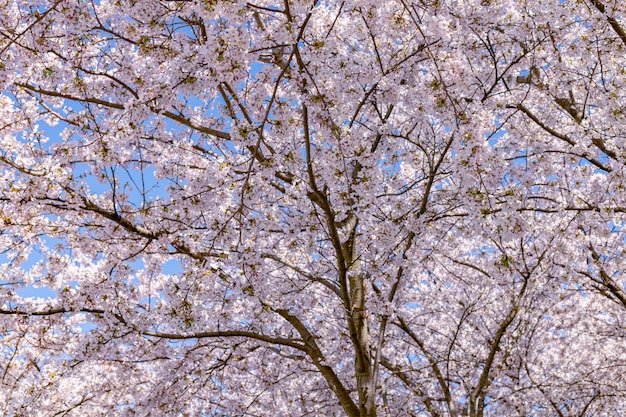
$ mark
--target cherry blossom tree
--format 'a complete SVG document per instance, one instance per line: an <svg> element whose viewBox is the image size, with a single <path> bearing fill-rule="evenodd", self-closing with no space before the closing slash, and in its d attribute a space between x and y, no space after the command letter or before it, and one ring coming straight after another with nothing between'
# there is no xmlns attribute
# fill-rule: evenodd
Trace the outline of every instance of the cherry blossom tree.
<svg viewBox="0 0 626 417"><path fill-rule="evenodd" d="M619 0L395 0L391 1L217 0L0 0L0 374L0 409L3 416L102 415L173 416L472 416L618 416L626 413L626 291L625 286L626 138L626 6Z"/></svg>

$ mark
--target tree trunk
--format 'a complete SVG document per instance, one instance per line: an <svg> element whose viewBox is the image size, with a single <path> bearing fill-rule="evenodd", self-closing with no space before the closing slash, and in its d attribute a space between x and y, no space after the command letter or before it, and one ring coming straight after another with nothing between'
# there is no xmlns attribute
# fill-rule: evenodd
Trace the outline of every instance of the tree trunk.
<svg viewBox="0 0 626 417"><path fill-rule="evenodd" d="M349 317L351 338L355 349L355 370L359 400L359 411L361 417L376 417L376 406L375 402L376 392L376 384L371 355L370 350L370 335L367 320L367 312L365 308L365 296L364 277L361 273L350 277L350 283L352 306Z"/></svg>

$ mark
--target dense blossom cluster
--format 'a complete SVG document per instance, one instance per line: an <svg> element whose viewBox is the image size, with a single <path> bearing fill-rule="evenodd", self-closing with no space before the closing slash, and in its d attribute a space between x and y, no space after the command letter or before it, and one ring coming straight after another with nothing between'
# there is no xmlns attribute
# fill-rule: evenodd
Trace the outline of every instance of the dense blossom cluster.
<svg viewBox="0 0 626 417"><path fill-rule="evenodd" d="M626 8L620 0L283 0L0 0L0 414L4 416L379 416L480 417L617 416L626 414L626 245L623 224L626 214Z"/></svg>

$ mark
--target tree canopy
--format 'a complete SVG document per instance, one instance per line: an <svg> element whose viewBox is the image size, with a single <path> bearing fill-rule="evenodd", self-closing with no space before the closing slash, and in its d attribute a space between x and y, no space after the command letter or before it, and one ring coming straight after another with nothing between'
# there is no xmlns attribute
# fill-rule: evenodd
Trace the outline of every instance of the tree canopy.
<svg viewBox="0 0 626 417"><path fill-rule="evenodd" d="M0 0L0 413L4 416L277 416L580 417L626 415L626 248L624 222L626 214L626 5L620 0L283 0Z"/></svg>

